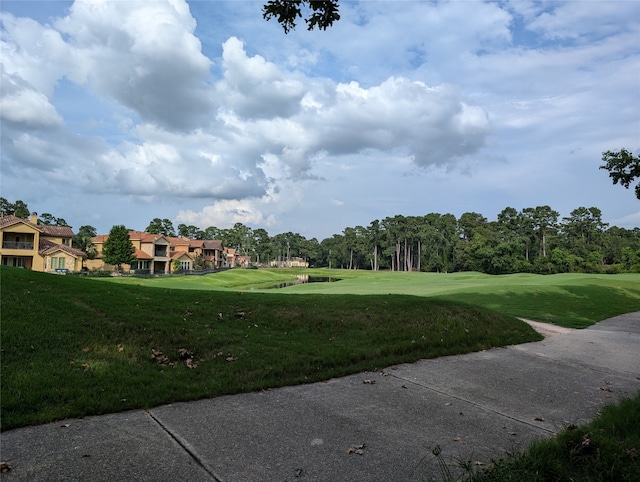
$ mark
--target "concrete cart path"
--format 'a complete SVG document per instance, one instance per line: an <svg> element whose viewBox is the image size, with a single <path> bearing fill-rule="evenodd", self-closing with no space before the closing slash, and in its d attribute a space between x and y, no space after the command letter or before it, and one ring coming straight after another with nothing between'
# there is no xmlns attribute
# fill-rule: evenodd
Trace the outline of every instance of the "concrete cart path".
<svg viewBox="0 0 640 482"><path fill-rule="evenodd" d="M640 391L640 313L631 313L603 321L587 329L558 334L538 342L390 367L378 373L363 373L319 383L158 407L149 411L137 411L65 421L10 431L1 434L1 458L12 468L1 480L172 481L391 481L424 480L442 476L430 451L438 444L446 461L461 458L484 464L536 439L549 437L568 424L584 424L595 416L602 406L633 395Z"/></svg>

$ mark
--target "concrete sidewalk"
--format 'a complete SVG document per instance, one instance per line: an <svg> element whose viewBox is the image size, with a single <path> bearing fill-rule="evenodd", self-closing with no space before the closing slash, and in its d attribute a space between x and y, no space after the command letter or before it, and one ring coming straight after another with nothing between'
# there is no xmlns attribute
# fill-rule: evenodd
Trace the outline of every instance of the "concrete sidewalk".
<svg viewBox="0 0 640 482"><path fill-rule="evenodd" d="M390 367L379 373L363 373L326 382L159 407L149 411L136 411L60 422L1 433L1 458L12 468L1 480L57 481L66 480L103 481L145 480L166 481L389 481L427 480L441 475L430 450L438 444L446 461L461 458L484 464L534 440L549 437L568 424L583 424L593 418L602 406L633 395L640 391L640 312L605 320L590 328L557 335L538 342Z"/></svg>

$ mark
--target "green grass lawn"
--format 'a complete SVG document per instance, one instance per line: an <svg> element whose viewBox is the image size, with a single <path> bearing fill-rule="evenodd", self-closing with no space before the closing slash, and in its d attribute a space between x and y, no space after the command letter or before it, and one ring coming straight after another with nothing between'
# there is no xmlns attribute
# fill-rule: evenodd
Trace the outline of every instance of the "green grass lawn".
<svg viewBox="0 0 640 482"><path fill-rule="evenodd" d="M170 287L208 281L203 276L144 281L151 286L136 286L128 280L114 282L80 277L52 275L1 266L2 354L0 389L2 393L2 429L72 417L116 411L323 380L339 376L442 355L457 354L541 339L528 325L510 316L452 301L404 295L374 294L369 295L308 293L289 297L282 291L255 292L247 291L176 289ZM220 273L229 278L266 275L254 270Z"/></svg>
<svg viewBox="0 0 640 482"><path fill-rule="evenodd" d="M640 275L524 275L490 276L477 273L432 274L325 270L235 270L204 276L153 278L89 278L51 275L0 266L1 318L0 390L2 395L1 430L71 417L98 414L315 381L422 359L542 339L515 316L581 328L615 315L640 310ZM637 480L640 476L640 396L608 408L591 424L563 432L559 437L532 445L527 451L494 463L490 470L471 470L465 480L492 481L515 480ZM265 289L302 273L341 278L341 282L301 285L275 290Z"/></svg>
<svg viewBox="0 0 640 482"><path fill-rule="evenodd" d="M219 290L224 289L258 291L283 281L295 279L296 275L303 274L341 278L341 282L304 284L276 290L282 294L348 294L371 295L397 294L436 298L475 305L513 316L551 323L572 328L583 328L601 320L624 313L640 310L640 274L622 274L614 275L578 274L537 275L533 274L489 275L478 273L453 273L449 274L356 271L317 269L271 269L254 270L232 270L211 275L162 278L107 278L112 282L177 289Z"/></svg>

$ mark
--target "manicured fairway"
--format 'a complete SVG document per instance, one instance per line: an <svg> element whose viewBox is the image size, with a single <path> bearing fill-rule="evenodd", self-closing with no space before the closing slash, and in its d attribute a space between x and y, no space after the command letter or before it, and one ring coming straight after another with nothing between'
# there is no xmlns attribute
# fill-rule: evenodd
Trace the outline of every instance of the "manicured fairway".
<svg viewBox="0 0 640 482"><path fill-rule="evenodd" d="M583 328L601 320L623 313L640 310L640 274L565 274L547 275L519 274L494 276L478 273L454 273L450 274L354 271L317 269L301 270L261 270L235 270L203 276L138 279L124 278L112 279L119 282L178 289L196 289L213 290L226 289L255 291L303 274L341 278L341 282L307 284L278 289L281 294L398 294L438 298L480 306L514 316L576 328Z"/></svg>

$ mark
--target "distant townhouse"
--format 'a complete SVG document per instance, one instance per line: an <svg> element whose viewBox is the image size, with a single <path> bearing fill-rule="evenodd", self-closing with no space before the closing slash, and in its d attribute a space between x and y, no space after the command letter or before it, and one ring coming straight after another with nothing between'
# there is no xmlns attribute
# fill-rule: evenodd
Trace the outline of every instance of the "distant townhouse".
<svg viewBox="0 0 640 482"><path fill-rule="evenodd" d="M36 271L63 273L69 271L81 271L83 264L84 252L72 247L72 239L74 235L71 227L42 225L37 223L38 215L34 212L28 220L11 215L0 217L0 234L1 238L0 263L4 265L19 267Z"/></svg>
<svg viewBox="0 0 640 482"><path fill-rule="evenodd" d="M224 249L221 241L213 240L193 240L185 238L166 236L137 231L129 231L129 238L135 249L135 261L130 265L123 265L123 270L137 273L164 274L179 270L189 271L195 269L196 261L200 258L202 268L209 269L217 269L225 267ZM105 270L112 271L115 267L104 262L102 254L105 241L108 239L108 235L100 235L91 239L96 248L97 254L96 259L87 261L87 268L94 270Z"/></svg>
<svg viewBox="0 0 640 482"><path fill-rule="evenodd" d="M236 266L236 250L235 248L225 247L224 249L227 260L228 267L232 268Z"/></svg>
<svg viewBox="0 0 640 482"><path fill-rule="evenodd" d="M272 260L269 264L272 267L279 267L277 268L286 267L296 267L309 268L309 263L304 258L298 257L291 257L293 258L288 258Z"/></svg>
<svg viewBox="0 0 640 482"><path fill-rule="evenodd" d="M226 251L221 240L190 240L189 248L189 252L202 257L203 268L208 269L219 269L229 267Z"/></svg>

